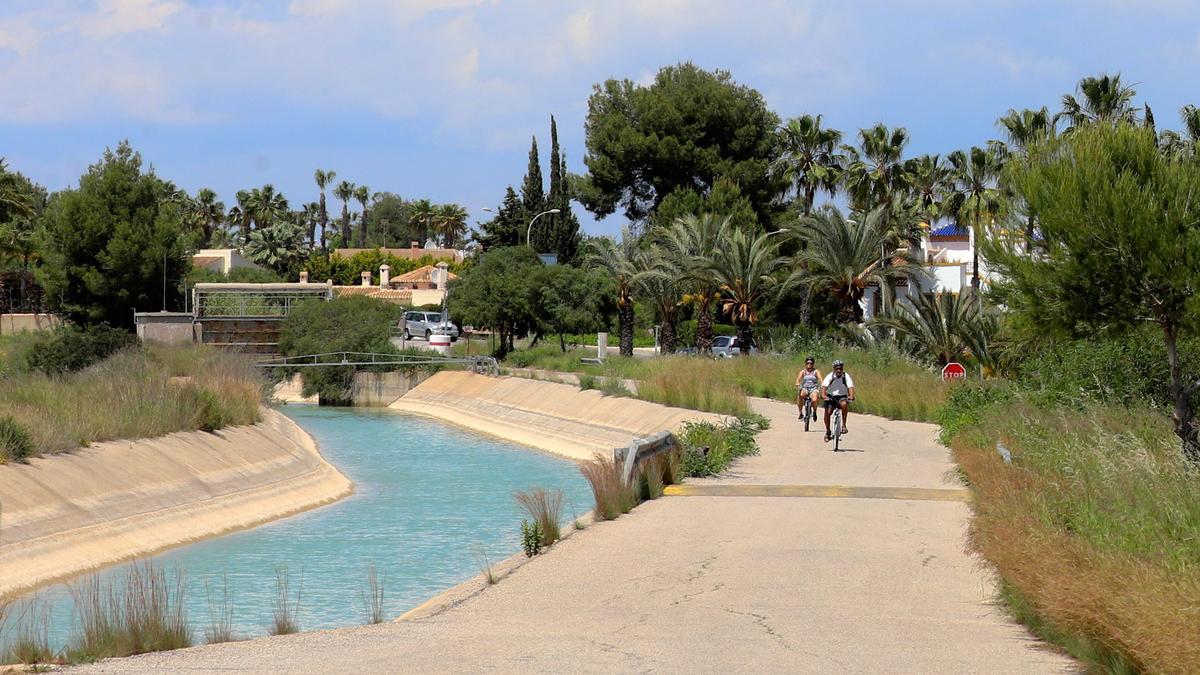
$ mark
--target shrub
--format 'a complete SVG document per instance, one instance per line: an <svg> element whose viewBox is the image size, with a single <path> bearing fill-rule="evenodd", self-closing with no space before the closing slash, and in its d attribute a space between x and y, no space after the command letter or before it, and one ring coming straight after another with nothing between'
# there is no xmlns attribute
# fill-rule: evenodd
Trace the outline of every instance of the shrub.
<svg viewBox="0 0 1200 675"><path fill-rule="evenodd" d="M29 431L10 416L0 417L0 464L9 462L22 460L33 454L34 448Z"/></svg>
<svg viewBox="0 0 1200 675"><path fill-rule="evenodd" d="M227 417L216 394L206 389L193 388L189 388L195 399L196 420L195 427L201 431L212 432L227 425Z"/></svg>
<svg viewBox="0 0 1200 675"><path fill-rule="evenodd" d="M521 534L523 551L527 557L531 557L540 553L543 545L544 534L539 523L522 520L521 525Z"/></svg>
<svg viewBox="0 0 1200 675"><path fill-rule="evenodd" d="M87 661L183 648L191 645L191 633L184 609L185 586L182 571L175 571L171 576L151 561L129 566L120 582L102 582L98 575L92 575L71 588L77 610L80 630L67 649L68 660L74 662Z"/></svg>
<svg viewBox="0 0 1200 675"><path fill-rule="evenodd" d="M137 337L127 331L103 325L98 325L83 329L72 327L63 327L48 333L46 337L31 344L26 355L27 364L31 369L51 375L57 375L79 371L121 350L138 345Z"/></svg>
<svg viewBox="0 0 1200 675"><path fill-rule="evenodd" d="M275 604L272 623L267 627L270 635L282 635L295 633L300 630L298 615L301 600L303 577L297 587L294 603L291 598L290 585L291 578L287 565L277 565L275 569L276 587Z"/></svg>
<svg viewBox="0 0 1200 675"><path fill-rule="evenodd" d="M764 418L757 416L737 419L727 425L705 421L684 423L680 438L684 446L682 458L682 470L685 476L700 477L715 475L725 471L733 460L744 456L757 454L759 450L754 436L767 426Z"/></svg>
<svg viewBox="0 0 1200 675"><path fill-rule="evenodd" d="M513 496L521 508L539 527L542 536L541 545L548 547L557 541L560 537L560 525L562 518L564 495L560 489L550 490L538 487L527 491L516 491Z"/></svg>
<svg viewBox="0 0 1200 675"><path fill-rule="evenodd" d="M601 520L611 520L631 510L637 504L637 496L633 488L625 483L622 474L622 467L616 463L612 456L597 452L591 460L582 463L580 470L589 483L595 500L594 515Z"/></svg>
<svg viewBox="0 0 1200 675"><path fill-rule="evenodd" d="M585 373L578 375L578 382L581 390L590 390L598 388L598 380L597 376Z"/></svg>

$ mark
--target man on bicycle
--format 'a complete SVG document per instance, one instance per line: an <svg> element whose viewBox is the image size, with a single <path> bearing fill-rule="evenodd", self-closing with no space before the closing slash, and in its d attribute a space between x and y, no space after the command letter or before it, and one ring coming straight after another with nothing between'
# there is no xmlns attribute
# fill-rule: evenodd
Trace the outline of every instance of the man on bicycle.
<svg viewBox="0 0 1200 675"><path fill-rule="evenodd" d="M818 405L818 396L822 379L820 371L815 368L815 358L810 355L805 360L805 365L799 372L796 379L797 395L797 402L800 420L804 417L805 399L810 400L815 419L815 411Z"/></svg>
<svg viewBox="0 0 1200 675"><path fill-rule="evenodd" d="M854 400L855 390L853 381L849 374L844 371L844 363L840 360L835 360L832 365L832 372L828 374L822 382L821 391L822 397L825 401L825 414L824 418L826 430L825 441L831 440L830 420L834 407L840 408L842 415L842 434L848 433L848 419L849 401Z"/></svg>

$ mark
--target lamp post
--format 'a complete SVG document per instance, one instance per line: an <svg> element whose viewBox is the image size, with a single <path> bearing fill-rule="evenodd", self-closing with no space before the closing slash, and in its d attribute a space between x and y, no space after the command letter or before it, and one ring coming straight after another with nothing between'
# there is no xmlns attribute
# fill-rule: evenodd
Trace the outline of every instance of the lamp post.
<svg viewBox="0 0 1200 675"><path fill-rule="evenodd" d="M530 242L532 226L537 219L544 215L551 214L556 214L560 213L560 209L554 208L556 209L550 209L537 214L531 220L527 229L527 246L530 246Z"/></svg>

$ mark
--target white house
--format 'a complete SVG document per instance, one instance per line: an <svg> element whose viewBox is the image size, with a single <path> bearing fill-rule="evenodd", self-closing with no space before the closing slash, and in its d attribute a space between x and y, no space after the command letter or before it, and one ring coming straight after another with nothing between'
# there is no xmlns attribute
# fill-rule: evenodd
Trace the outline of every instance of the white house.
<svg viewBox="0 0 1200 675"><path fill-rule="evenodd" d="M203 249L196 252L192 257L193 267L201 268L228 275L231 270L244 268L261 269L258 265L245 258L237 249Z"/></svg>

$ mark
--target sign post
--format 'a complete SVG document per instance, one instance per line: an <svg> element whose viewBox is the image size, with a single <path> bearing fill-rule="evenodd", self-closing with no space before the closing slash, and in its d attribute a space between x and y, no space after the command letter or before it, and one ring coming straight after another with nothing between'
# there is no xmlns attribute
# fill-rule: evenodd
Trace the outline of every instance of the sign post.
<svg viewBox="0 0 1200 675"><path fill-rule="evenodd" d="M957 379L966 379L966 369L962 364L955 362L950 362L942 369L942 377L944 382L948 382Z"/></svg>

